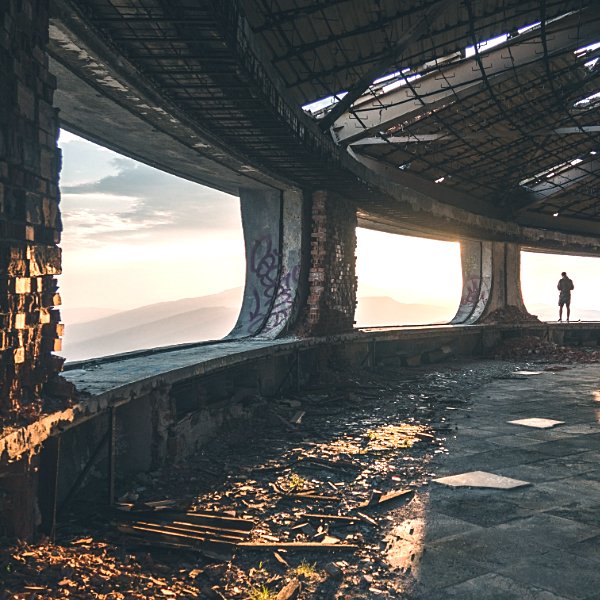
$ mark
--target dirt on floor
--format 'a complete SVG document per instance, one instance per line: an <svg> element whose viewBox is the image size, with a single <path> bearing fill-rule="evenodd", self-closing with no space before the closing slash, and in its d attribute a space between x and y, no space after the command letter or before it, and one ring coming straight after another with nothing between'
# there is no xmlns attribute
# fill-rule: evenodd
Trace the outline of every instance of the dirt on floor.
<svg viewBox="0 0 600 600"><path fill-rule="evenodd" d="M425 500L428 484L435 475L430 463L433 457L447 452L446 441L456 433L452 413L471 410L471 396L491 379L507 376L516 369L553 368L556 358L552 352L516 361L453 361L421 368L387 367L359 373L327 372L317 386L277 399L253 398L261 404L260 419L229 428L190 461L141 476L132 481L121 481L120 509L110 512L81 495L72 514L62 520L55 540L36 544L0 545L0 577L3 599L66 598L136 599L140 598L317 599L410 598L411 564L420 541L410 525ZM219 519L214 536L242 538L244 543L204 545L194 539L194 518ZM232 524L225 532L223 522Z"/></svg>

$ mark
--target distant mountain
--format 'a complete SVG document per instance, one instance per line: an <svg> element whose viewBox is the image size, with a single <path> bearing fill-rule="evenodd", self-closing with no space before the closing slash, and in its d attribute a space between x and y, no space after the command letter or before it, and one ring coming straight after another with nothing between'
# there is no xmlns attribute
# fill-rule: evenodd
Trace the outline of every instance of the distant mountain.
<svg viewBox="0 0 600 600"><path fill-rule="evenodd" d="M65 331L62 354L70 361L84 359L146 348L211 339L218 339L226 335L234 326L241 304L243 288L235 288L216 294L153 304L121 312L82 323L71 324L65 319Z"/></svg>
<svg viewBox="0 0 600 600"><path fill-rule="evenodd" d="M358 299L356 314L356 323L358 327L394 325L411 325L441 323L447 322L453 318L457 307L420 304L404 304L386 296L377 296L375 297L362 297Z"/></svg>
<svg viewBox="0 0 600 600"><path fill-rule="evenodd" d="M62 322L71 325L82 323L94 320L113 315L121 311L118 309L95 307L70 307L60 307L61 318Z"/></svg>
<svg viewBox="0 0 600 600"><path fill-rule="evenodd" d="M68 328L65 333L62 355L69 360L81 360L94 357L111 355L135 350L222 338L233 328L240 310L226 307L208 307L177 314L140 325L131 326L112 333L103 333L100 325L95 335L84 339L77 339ZM98 324L105 319L99 319Z"/></svg>
<svg viewBox="0 0 600 600"><path fill-rule="evenodd" d="M236 322L242 297L242 288L237 288L217 294L154 304L113 314L85 322L70 324L65 318L66 324L62 355L70 361L79 360L148 348L213 339L220 339L229 333ZM364 326L445 323L454 315L454 308L419 304L403 304L389 297L360 297L357 309L357 326Z"/></svg>

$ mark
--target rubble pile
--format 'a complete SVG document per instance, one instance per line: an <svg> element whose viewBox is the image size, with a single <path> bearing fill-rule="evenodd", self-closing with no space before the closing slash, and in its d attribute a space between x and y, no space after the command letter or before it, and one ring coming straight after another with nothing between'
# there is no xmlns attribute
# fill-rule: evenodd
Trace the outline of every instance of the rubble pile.
<svg viewBox="0 0 600 600"><path fill-rule="evenodd" d="M594 363L600 361L600 349L592 347L561 346L553 342L532 336L527 336L505 340L490 350L489 355L495 359L514 360L526 358L532 360L545 362L568 363Z"/></svg>
<svg viewBox="0 0 600 600"><path fill-rule="evenodd" d="M508 306L491 311L485 318L481 319L480 323L485 324L507 324L530 323L541 323L538 317L527 312L516 306Z"/></svg>

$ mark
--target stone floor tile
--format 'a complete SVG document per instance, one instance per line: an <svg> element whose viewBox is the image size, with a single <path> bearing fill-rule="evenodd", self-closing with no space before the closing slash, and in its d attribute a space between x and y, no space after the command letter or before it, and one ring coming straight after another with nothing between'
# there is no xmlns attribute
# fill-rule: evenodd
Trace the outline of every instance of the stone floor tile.
<svg viewBox="0 0 600 600"><path fill-rule="evenodd" d="M553 509L547 512L550 514L569 519L588 525L595 528L600 528L600 504L592 506L580 506L567 508Z"/></svg>
<svg viewBox="0 0 600 600"><path fill-rule="evenodd" d="M475 560L469 559L451 554L444 549L440 551L434 548L427 548L420 558L420 562L414 568L412 572L415 579L417 590L438 590L446 587L484 574L488 572L490 567Z"/></svg>
<svg viewBox="0 0 600 600"><path fill-rule="evenodd" d="M531 554L519 562L506 566L501 566L497 572L528 585L543 588L558 595L581 600L588 599L600 589L600 561L585 557L575 556L569 551L552 549L548 552Z"/></svg>
<svg viewBox="0 0 600 600"><path fill-rule="evenodd" d="M523 584L512 579L495 573L489 573L443 589L445 596L448 600L560 600L566 600L564 596L559 596L541 588Z"/></svg>
<svg viewBox="0 0 600 600"><path fill-rule="evenodd" d="M436 511L472 524L478 525L482 527L488 527L534 514L535 510L517 505L511 498L516 490L500 494L492 490L481 490L473 489L469 490L446 488L439 487L441 490L450 492L450 495L443 496L432 493L431 498L431 507ZM558 507L556 504L551 507Z"/></svg>
<svg viewBox="0 0 600 600"><path fill-rule="evenodd" d="M535 445L541 443L540 440L523 436L509 435L503 435L501 436L497 436L489 439L490 444L509 447L530 447L530 449L535 450Z"/></svg>
<svg viewBox="0 0 600 600"><path fill-rule="evenodd" d="M546 418L526 418L524 419L512 420L507 422L512 424L541 429L545 429L552 428L565 423L564 421L560 421Z"/></svg>
<svg viewBox="0 0 600 600"><path fill-rule="evenodd" d="M481 471L473 471L436 479L432 480L437 483L454 487L466 487L489 488L501 490L513 489L531 484L526 481L518 480L501 476L493 473Z"/></svg>

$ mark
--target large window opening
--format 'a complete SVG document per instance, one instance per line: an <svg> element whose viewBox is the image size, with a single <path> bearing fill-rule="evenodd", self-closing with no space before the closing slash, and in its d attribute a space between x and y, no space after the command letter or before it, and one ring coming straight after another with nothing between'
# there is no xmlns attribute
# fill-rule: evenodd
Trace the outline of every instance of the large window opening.
<svg viewBox="0 0 600 600"><path fill-rule="evenodd" d="M244 247L238 198L170 175L119 155L62 130L59 142L64 157L60 181L61 189L63 272L59 279L62 301L61 314L65 327L62 356L71 361L153 347L220 338L231 330L239 312L245 276Z"/></svg>
<svg viewBox="0 0 600 600"><path fill-rule="evenodd" d="M559 312L558 303L559 294L557 287L562 272L566 272L569 278L573 280L574 288L571 295L571 321L600 321L600 258L539 253L522 251L521 256L521 285L524 302L529 312L536 315L543 321L557 321Z"/></svg>
<svg viewBox="0 0 600 600"><path fill-rule="evenodd" d="M358 298L356 321L357 327L378 326L432 324L445 323L454 317L460 301L462 285L462 275L459 243L434 240L386 233L359 228L357 232L357 256Z"/></svg>

